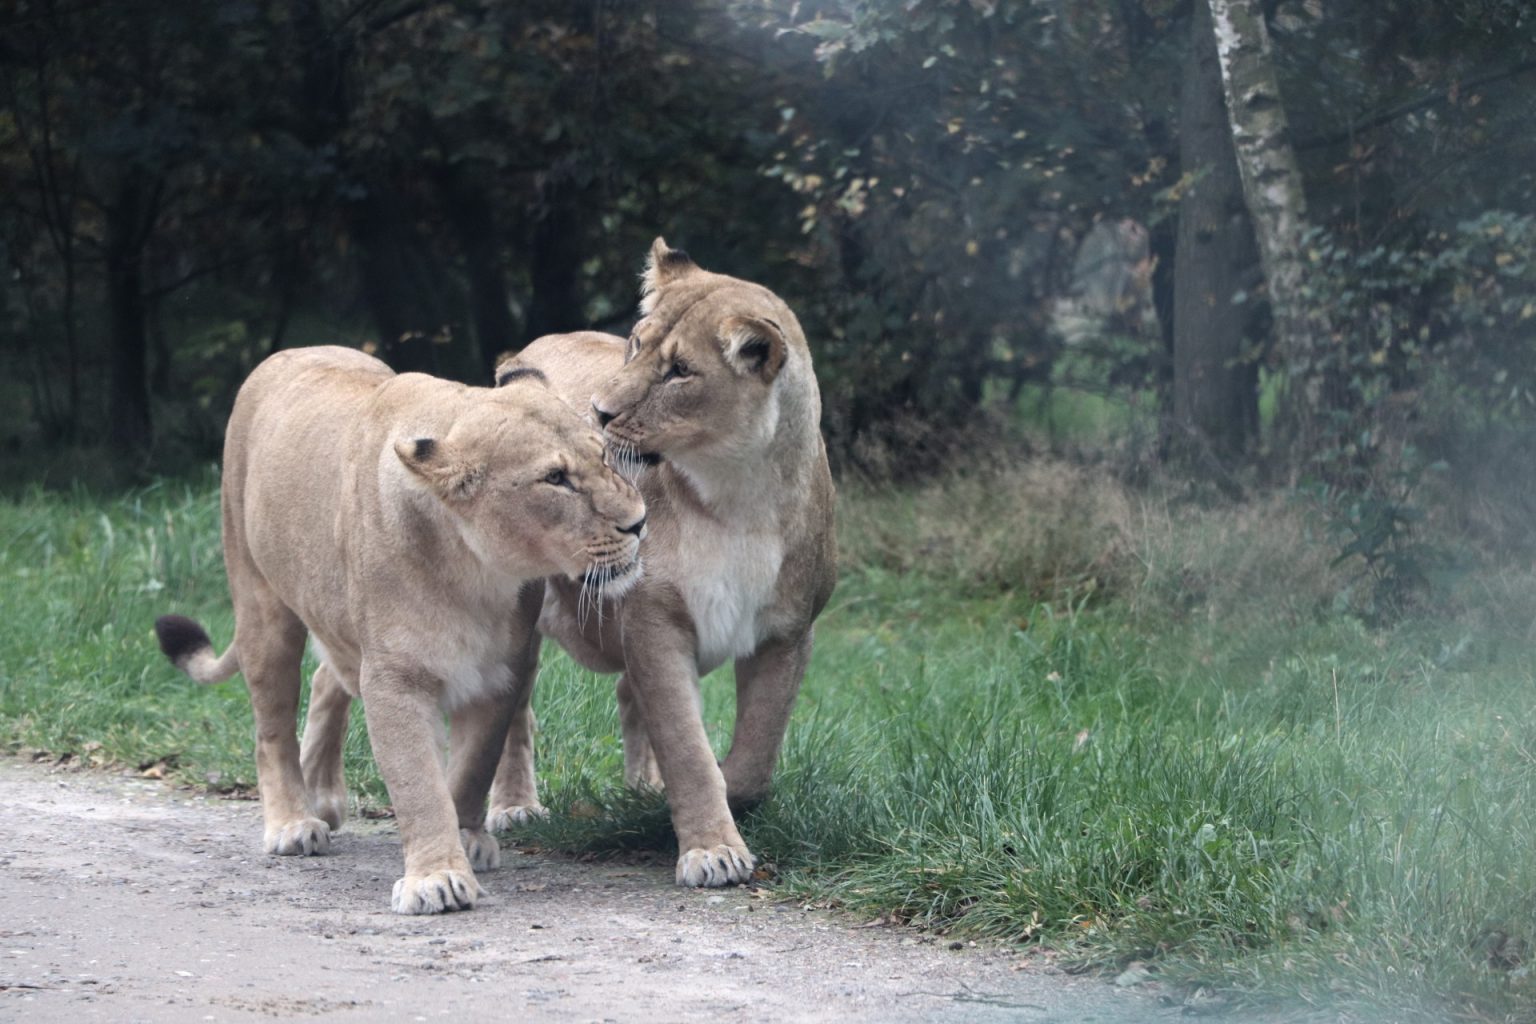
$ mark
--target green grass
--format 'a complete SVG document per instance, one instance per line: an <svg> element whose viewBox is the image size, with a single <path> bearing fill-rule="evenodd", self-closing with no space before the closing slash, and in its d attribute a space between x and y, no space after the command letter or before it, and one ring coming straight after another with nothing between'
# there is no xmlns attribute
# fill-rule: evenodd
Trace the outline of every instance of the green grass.
<svg viewBox="0 0 1536 1024"><path fill-rule="evenodd" d="M1007 497L990 506L941 486L898 494L846 490L843 503L845 576L818 628L818 647L770 800L742 822L754 852L777 868L779 892L947 932L1047 943L1092 964L1147 959L1166 981L1321 1006L1354 1018L1536 1021L1536 982L1522 961L1536 943L1536 667L1528 577L1507 565L1487 588L1468 587L1436 617L1375 631L1329 609L1338 582L1293 504L1222 510L1168 509L1066 471L1001 478ZM217 498L213 477L146 488L117 499L33 492L0 505L0 741L134 767L166 760L184 781L253 784L249 707L239 683L200 688L163 663L149 629L154 616L173 609L202 619L221 646L232 632L217 541ZM553 816L525 838L542 845L574 850L671 849L662 803L620 790L621 753L611 685L547 649L537 700L541 778ZM386 800L356 714L347 752L349 778L364 803ZM705 683L704 717L717 746L725 742L733 707L727 671ZM1097 495L1087 511L1059 500L1064 478L1071 493ZM1017 533L995 528L1010 507L1021 509Z"/></svg>

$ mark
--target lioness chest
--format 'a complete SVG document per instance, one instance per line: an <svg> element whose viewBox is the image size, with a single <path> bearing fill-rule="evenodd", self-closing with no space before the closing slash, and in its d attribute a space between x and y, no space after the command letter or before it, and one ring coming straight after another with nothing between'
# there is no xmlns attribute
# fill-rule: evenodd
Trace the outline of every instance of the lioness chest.
<svg viewBox="0 0 1536 1024"><path fill-rule="evenodd" d="M682 598L695 632L699 674L703 676L728 660L752 654L777 625L774 602L784 558L784 542L774 534L733 531L715 522L687 522L664 548L643 549L647 577L671 584ZM596 672L615 672L624 669L623 636L616 607L588 605L578 583L552 578L539 626L540 632L556 638L579 663ZM647 600L637 593L623 600Z"/></svg>
<svg viewBox="0 0 1536 1024"><path fill-rule="evenodd" d="M452 711L467 704L495 698L506 691L512 679L513 632L507 628L508 613L518 599L519 585L482 585L486 592L473 594L473 599L450 600L439 592L435 599L409 604L391 601L377 602L368 629L349 621L341 632L319 627L311 629L317 656L331 668L351 696L360 698L363 661L371 657L412 665L430 674L439 683L438 700L444 710Z"/></svg>
<svg viewBox="0 0 1536 1024"><path fill-rule="evenodd" d="M669 576L677 584L695 629L700 674L708 673L727 660L753 654L772 625L770 611L784 557L782 539L770 534L734 533L709 523L695 525L684 531Z"/></svg>

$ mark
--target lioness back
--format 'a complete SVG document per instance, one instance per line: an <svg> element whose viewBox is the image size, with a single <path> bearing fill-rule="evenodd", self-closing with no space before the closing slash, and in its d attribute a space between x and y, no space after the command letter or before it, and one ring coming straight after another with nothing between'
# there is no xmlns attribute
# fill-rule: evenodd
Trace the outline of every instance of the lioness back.
<svg viewBox="0 0 1536 1024"><path fill-rule="evenodd" d="M382 361L356 350L335 345L280 351L259 365L239 391L226 434L222 491L226 556L242 552L258 565L278 563L306 578L293 580L292 591L306 594L327 589L315 575L333 571L333 525L344 476L341 466L349 450L346 434L361 418L378 391L397 376ZM324 608L295 608L313 625L335 617Z"/></svg>
<svg viewBox="0 0 1536 1024"><path fill-rule="evenodd" d="M528 344L514 357L499 364L496 374L497 385L504 385L523 373L538 372L547 379L551 388L579 412L588 413L594 396L623 365L625 354L625 339L594 331L542 336Z"/></svg>

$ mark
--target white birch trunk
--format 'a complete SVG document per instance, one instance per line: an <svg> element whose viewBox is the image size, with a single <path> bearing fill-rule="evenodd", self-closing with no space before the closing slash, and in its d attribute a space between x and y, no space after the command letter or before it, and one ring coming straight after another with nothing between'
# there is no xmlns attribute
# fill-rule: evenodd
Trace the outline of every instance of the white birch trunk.
<svg viewBox="0 0 1536 1024"><path fill-rule="evenodd" d="M1307 227L1305 195L1274 67L1268 33L1259 0L1209 0L1224 90L1245 199L1255 229L1277 335L1280 357L1287 376L1281 424L1295 453L1303 456L1315 446L1319 412L1337 401L1338 368L1330 365L1336 354L1326 351L1331 335L1325 310L1310 307L1303 291L1307 271L1302 240Z"/></svg>

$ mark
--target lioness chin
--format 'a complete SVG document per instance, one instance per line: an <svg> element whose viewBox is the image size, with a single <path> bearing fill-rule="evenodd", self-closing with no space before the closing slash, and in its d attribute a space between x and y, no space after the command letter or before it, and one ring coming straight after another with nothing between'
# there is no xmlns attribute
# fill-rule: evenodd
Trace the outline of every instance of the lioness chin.
<svg viewBox="0 0 1536 1024"><path fill-rule="evenodd" d="M498 867L499 846L484 830L485 800L509 721L526 713L538 644L535 632L543 575L602 577L620 588L637 578L645 510L639 493L607 465L603 437L533 373L502 389L473 388L416 374L395 375L381 362L352 349L326 347L282 351L257 366L238 393L227 431L221 488L224 556L236 620L234 643L219 657L199 624L176 615L155 623L162 650L178 667L205 684L245 674L256 722L257 769L268 853L324 854L346 808L340 749L352 698L363 698L371 744L398 818L406 868L392 893L392 909L409 914L471 908L482 891L473 872ZM302 748L294 737L305 635L313 635L319 656ZM452 721L447 771L438 753L444 711Z"/></svg>
<svg viewBox="0 0 1536 1024"><path fill-rule="evenodd" d="M683 886L715 886L747 881L754 863L729 810L766 796L792 707L810 659L814 623L835 583L834 489L819 428L820 400L809 351L797 319L780 298L761 286L700 269L686 254L655 240L644 277L642 317L629 340L587 332L541 338L498 367L498 382L539 371L573 404L588 402L621 460L644 468L637 477L652 523L642 549L647 575L633 589L594 611L574 584L549 580L538 628L591 670L616 673L627 783L666 788L680 850L675 879ZM540 810L534 781L531 731L524 720L511 729L492 791L490 826L499 829ZM727 660L735 660L737 714L730 753L717 765L700 718L697 680Z"/></svg>

